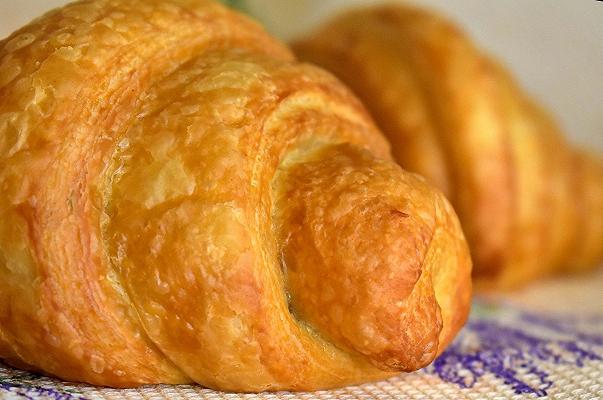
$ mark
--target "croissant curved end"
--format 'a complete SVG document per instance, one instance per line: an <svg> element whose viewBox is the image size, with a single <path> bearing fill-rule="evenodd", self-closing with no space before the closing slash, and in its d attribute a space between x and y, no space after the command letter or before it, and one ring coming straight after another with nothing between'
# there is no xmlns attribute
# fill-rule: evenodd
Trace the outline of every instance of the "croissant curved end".
<svg viewBox="0 0 603 400"><path fill-rule="evenodd" d="M0 43L0 323L0 358L11 365L38 370L63 379L116 387L130 387L144 384L196 382L215 389L244 391L321 389L380 379L422 367L443 350L463 324L469 310L471 260L456 216L445 198L417 176L404 172L390 160L388 145L358 101L333 76L317 68L295 62L288 49L268 36L256 24L210 0L96 0L75 3L42 16Z"/></svg>
<svg viewBox="0 0 603 400"><path fill-rule="evenodd" d="M437 297L450 295L433 288L434 275L440 275L444 256L457 260L468 259L468 254L460 244L458 233L446 232L450 210L442 196L434 198L432 191L420 178L404 172L390 163L377 160L351 146L339 145L305 155L304 161L287 165L277 176L282 179L277 205L283 240L282 251L294 311L344 348L351 348L369 358L372 363L380 368L409 371L418 369L431 362L442 346L438 340L449 341L441 333L443 320ZM452 322L447 317L446 326Z"/></svg>

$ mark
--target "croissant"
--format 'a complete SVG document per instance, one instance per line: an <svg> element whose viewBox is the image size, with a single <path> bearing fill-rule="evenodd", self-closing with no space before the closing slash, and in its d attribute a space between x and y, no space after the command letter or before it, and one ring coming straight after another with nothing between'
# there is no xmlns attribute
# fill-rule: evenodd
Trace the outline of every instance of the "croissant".
<svg viewBox="0 0 603 400"><path fill-rule="evenodd" d="M514 288L551 272L585 270L603 261L603 164L600 158L571 148L550 116L523 92L500 64L476 48L454 24L434 13L404 5L384 5L353 10L336 18L313 34L295 43L294 49L299 57L325 67L350 86L365 104L392 145L394 157L404 168L421 174L445 193L455 207L468 240L474 262L474 275L478 288Z"/></svg>
<svg viewBox="0 0 603 400"><path fill-rule="evenodd" d="M0 345L0 359L9 364L69 380L116 387L129 387L143 384L196 382L214 389L242 391L320 389L380 379L425 366L447 346L467 318L471 292L471 262L458 219L446 199L419 176L402 170L391 158L389 146L359 102L333 76L317 68L296 62L288 49L244 17L210 0L94 0L75 3L48 13L0 42Z"/></svg>

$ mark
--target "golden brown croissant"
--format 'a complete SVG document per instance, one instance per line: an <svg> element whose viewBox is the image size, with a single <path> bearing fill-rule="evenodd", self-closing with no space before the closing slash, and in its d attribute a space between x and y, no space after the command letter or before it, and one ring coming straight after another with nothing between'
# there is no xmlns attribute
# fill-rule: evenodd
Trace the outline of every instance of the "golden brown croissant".
<svg viewBox="0 0 603 400"><path fill-rule="evenodd" d="M549 116L522 93L504 69L476 48L456 26L435 14L403 5L386 5L352 11L337 18L306 39L296 43L294 47L301 59L311 61L332 71L355 91L364 102L391 143L396 160L405 168L422 174L448 196L458 213L471 249L478 281L488 286L513 287L560 268L575 270L597 265L603 258L603 163L596 158L571 149Z"/></svg>
<svg viewBox="0 0 603 400"><path fill-rule="evenodd" d="M0 358L13 365L35 369L65 379L119 387L151 383L197 382L212 388L247 391L324 388L378 379L424 366L443 350L464 323L469 308L471 260L457 219L449 203L418 176L401 170L389 156L389 147L358 101L330 74L295 61L288 50L247 19L209 0L95 0L76 3L48 13L0 43Z"/></svg>

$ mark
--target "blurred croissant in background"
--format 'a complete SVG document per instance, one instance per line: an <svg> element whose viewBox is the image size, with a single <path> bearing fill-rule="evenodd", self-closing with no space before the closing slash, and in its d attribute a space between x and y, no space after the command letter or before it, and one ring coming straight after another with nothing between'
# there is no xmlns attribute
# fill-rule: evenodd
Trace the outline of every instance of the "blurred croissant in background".
<svg viewBox="0 0 603 400"><path fill-rule="evenodd" d="M365 104L392 145L395 159L405 168L425 176L448 196L459 215L472 252L475 279L480 287L512 288L552 272L586 270L599 264L603 257L603 164L598 157L573 148L565 140L551 117L520 89L508 72L496 61L479 50L454 24L431 12L400 5L388 5L355 10L338 17L310 36L293 44L299 58L326 67L352 88Z"/></svg>

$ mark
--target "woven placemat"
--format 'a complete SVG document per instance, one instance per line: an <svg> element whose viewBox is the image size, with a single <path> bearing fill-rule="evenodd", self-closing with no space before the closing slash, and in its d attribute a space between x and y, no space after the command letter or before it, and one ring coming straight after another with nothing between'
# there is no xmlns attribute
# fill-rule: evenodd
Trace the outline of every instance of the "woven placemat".
<svg viewBox="0 0 603 400"><path fill-rule="evenodd" d="M386 381L335 390L306 393L276 392L256 395L225 393L189 385L174 386L162 385L123 390L102 388L79 384L71 384L16 370L0 365L0 399L104 399L108 400L215 399L450 399L524 399L540 397L556 399L603 399L603 269L596 273L586 276L548 280L516 293L500 296L480 297L475 300L469 321L452 345L430 366L418 372L402 375Z"/></svg>

